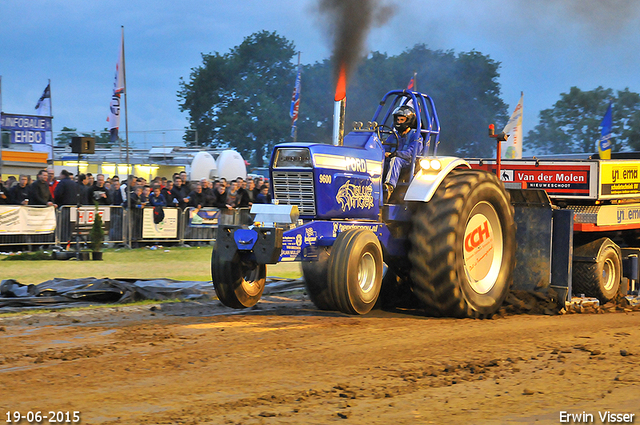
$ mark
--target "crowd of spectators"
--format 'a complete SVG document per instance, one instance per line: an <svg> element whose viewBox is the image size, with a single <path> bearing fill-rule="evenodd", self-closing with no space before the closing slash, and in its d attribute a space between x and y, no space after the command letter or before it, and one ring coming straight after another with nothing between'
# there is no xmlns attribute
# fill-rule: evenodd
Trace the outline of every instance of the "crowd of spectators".
<svg viewBox="0 0 640 425"><path fill-rule="evenodd" d="M175 173L170 180L164 177L157 177L149 182L144 178L131 175L121 183L118 176L107 177L103 173L94 176L90 173L74 175L64 169L57 179L53 169L39 171L35 181L31 182L31 176L21 175L17 180L11 175L5 183L0 180L0 204L57 206L70 205L110 205L127 207L130 203L132 208L142 208L146 206L175 207L181 208L192 207L196 208L213 207L221 209L249 208L253 203L271 203L268 184L263 177L246 180L240 177L229 182L224 178L212 181L205 179L194 182L188 181L186 172Z"/></svg>

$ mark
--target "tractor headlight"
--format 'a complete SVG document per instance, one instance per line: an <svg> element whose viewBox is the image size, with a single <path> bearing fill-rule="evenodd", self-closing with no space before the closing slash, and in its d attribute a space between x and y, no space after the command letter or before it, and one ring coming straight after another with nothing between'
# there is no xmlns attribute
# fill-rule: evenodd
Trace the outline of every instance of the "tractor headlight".
<svg viewBox="0 0 640 425"><path fill-rule="evenodd" d="M442 165L440 161L436 159L434 159L424 158L420 160L420 166L422 170L427 171L439 171L442 167Z"/></svg>

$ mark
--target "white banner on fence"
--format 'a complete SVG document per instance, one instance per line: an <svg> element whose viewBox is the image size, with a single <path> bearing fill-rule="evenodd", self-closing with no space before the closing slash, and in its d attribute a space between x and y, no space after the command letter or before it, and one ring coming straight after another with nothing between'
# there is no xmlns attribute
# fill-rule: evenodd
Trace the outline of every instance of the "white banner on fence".
<svg viewBox="0 0 640 425"><path fill-rule="evenodd" d="M76 207L70 207L70 213L69 217L71 222L75 223L77 214L78 213L79 225L92 225L95 219L96 210L95 206L92 207L88 206L86 207L80 207L79 209ZM98 209L98 213L101 217L103 222L110 222L110 206L99 206Z"/></svg>
<svg viewBox="0 0 640 425"><path fill-rule="evenodd" d="M143 231L142 235L143 239L166 238L176 239L178 235L178 209L163 208L165 216L163 221L158 224L154 223L153 212L153 208L145 208L143 218Z"/></svg>
<svg viewBox="0 0 640 425"><path fill-rule="evenodd" d="M56 225L55 209L53 206L40 208L15 205L17 206L0 206L0 234L45 234L54 232Z"/></svg>

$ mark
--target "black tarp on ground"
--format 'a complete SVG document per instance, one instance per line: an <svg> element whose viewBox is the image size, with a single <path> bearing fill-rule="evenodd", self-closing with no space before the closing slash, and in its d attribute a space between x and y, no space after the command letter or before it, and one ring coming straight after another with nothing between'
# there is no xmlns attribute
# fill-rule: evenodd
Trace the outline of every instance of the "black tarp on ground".
<svg viewBox="0 0 640 425"><path fill-rule="evenodd" d="M169 279L113 279L105 278L99 279L91 277L79 279L54 279L35 285L24 285L12 279L3 280L0 284L0 307L14 307L45 306L55 304L82 303L125 303L143 300L208 300L216 298L214 287L211 282L193 281L177 281ZM303 287L303 280L298 280L275 278L268 278L264 293L266 294Z"/></svg>

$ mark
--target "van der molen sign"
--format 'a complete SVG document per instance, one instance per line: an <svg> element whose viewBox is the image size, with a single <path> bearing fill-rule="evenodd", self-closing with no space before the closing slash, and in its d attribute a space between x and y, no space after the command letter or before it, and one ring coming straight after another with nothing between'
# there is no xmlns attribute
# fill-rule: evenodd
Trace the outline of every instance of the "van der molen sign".
<svg viewBox="0 0 640 425"><path fill-rule="evenodd" d="M45 144L45 133L52 130L51 117L8 114L2 113L0 116L0 127L3 131L8 129L11 133L11 143L26 144Z"/></svg>

